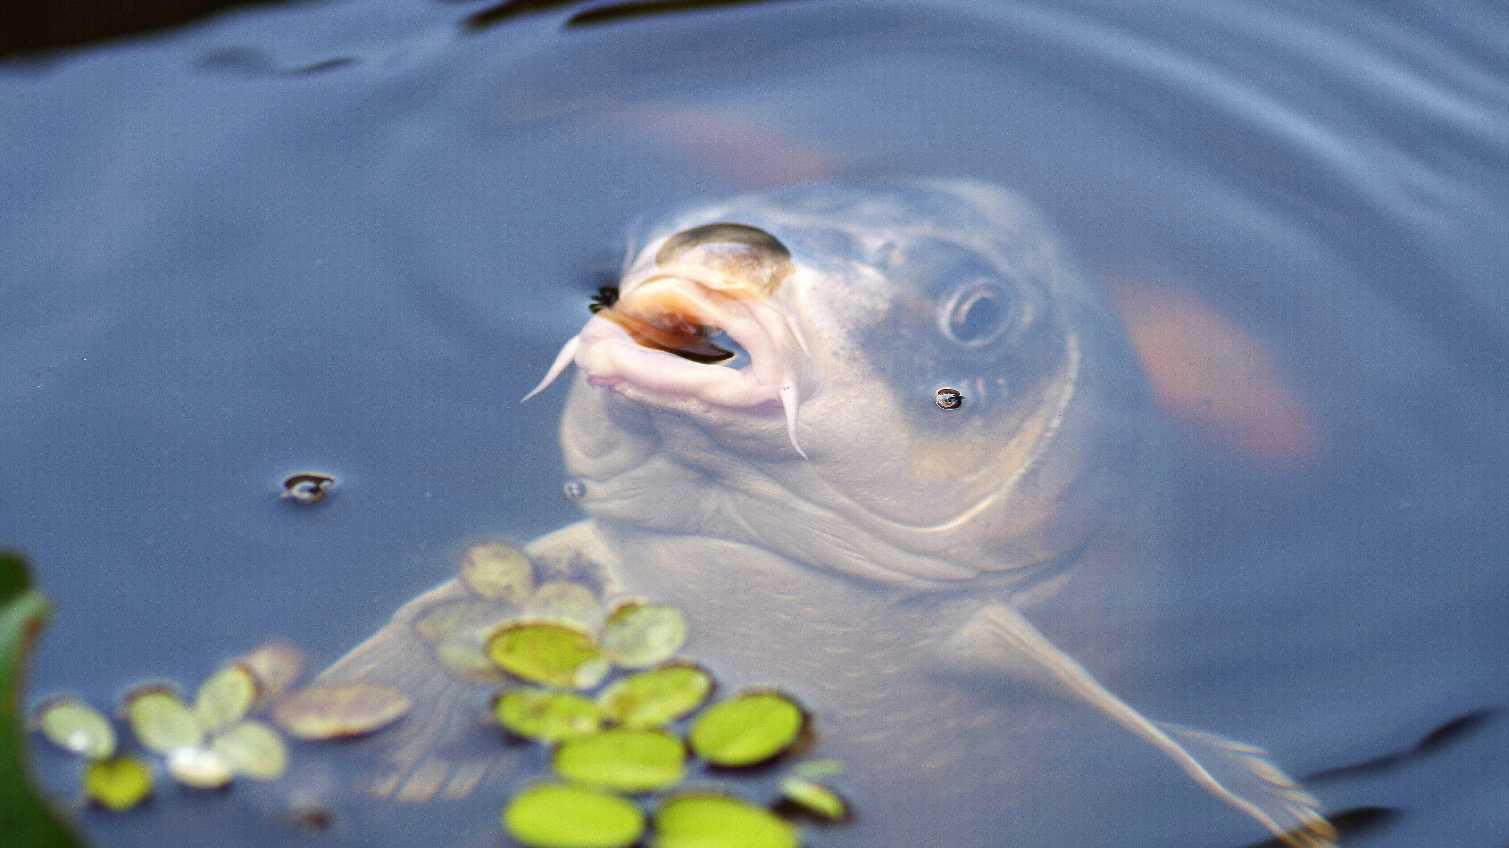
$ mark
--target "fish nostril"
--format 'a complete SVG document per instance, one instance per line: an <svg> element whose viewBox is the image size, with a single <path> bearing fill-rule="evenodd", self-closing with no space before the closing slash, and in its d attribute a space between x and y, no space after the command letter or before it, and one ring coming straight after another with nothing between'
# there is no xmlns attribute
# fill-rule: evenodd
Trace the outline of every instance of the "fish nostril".
<svg viewBox="0 0 1509 848"><path fill-rule="evenodd" d="M767 294L773 291L792 271L791 253L780 241L766 231L746 225L730 223L713 223L684 230L667 238L655 255L656 264L664 268L691 265L701 266L716 271L744 285L750 285Z"/></svg>

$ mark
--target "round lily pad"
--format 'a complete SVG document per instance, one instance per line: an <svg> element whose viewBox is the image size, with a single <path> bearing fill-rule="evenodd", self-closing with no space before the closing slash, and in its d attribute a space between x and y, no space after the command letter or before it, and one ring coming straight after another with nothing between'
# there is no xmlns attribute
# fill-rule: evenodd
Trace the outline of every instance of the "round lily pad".
<svg viewBox="0 0 1509 848"><path fill-rule="evenodd" d="M55 697L47 700L37 709L37 721L44 736L52 743L71 752L93 760L104 759L114 755L117 740L114 728L109 719L88 704L71 697Z"/></svg>
<svg viewBox="0 0 1509 848"><path fill-rule="evenodd" d="M790 803L805 812L824 820L836 822L846 820L849 815L848 805L837 793L822 784L800 777L789 777L782 781L781 789L783 797Z"/></svg>
<svg viewBox="0 0 1509 848"><path fill-rule="evenodd" d="M167 768L170 775L179 783L190 787L202 789L216 789L224 787L232 781L234 774L229 763L218 754L207 748L185 748L174 749L167 757Z"/></svg>
<svg viewBox="0 0 1509 848"><path fill-rule="evenodd" d="M244 717L257 699L257 681L252 672L243 664L233 663L221 669L204 681L196 694L193 710L195 716L204 730L212 732L228 726Z"/></svg>
<svg viewBox="0 0 1509 848"><path fill-rule="evenodd" d="M601 682L612 666L601 654L590 634L574 626L558 622L527 621L510 623L497 630L487 641L486 653L499 667L524 680L555 687L589 689Z"/></svg>
<svg viewBox="0 0 1509 848"><path fill-rule="evenodd" d="M591 590L581 584L566 580L557 580L541 584L524 606L532 617L572 623L588 629L595 629L603 620L603 609Z"/></svg>
<svg viewBox="0 0 1509 848"><path fill-rule="evenodd" d="M130 725L138 741L149 750L161 754L169 754L175 750L200 747L204 740L204 731L194 714L171 689L158 685L149 685L135 690L126 696L125 711Z"/></svg>
<svg viewBox="0 0 1509 848"><path fill-rule="evenodd" d="M259 780L270 780L278 778L286 771L288 760L287 748L281 736L270 726L256 720L246 720L232 726L213 738L210 749L228 764L236 774Z"/></svg>
<svg viewBox="0 0 1509 848"><path fill-rule="evenodd" d="M689 793L668 799L657 811L654 818L656 835L652 844L653 848L795 848L799 844L796 830L792 825L764 809L733 797L712 793Z"/></svg>
<svg viewBox="0 0 1509 848"><path fill-rule="evenodd" d="M625 848L636 843L644 832L644 815L633 803L614 795L589 789L558 784L540 784L526 789L509 802L502 814L503 825L512 838L531 848Z"/></svg>
<svg viewBox="0 0 1509 848"><path fill-rule="evenodd" d="M382 729L405 715L411 707L411 701L402 691L394 687L380 684L355 683L340 685L314 686L294 692L275 706L271 717L289 734L301 739L318 740L360 736Z"/></svg>
<svg viewBox="0 0 1509 848"><path fill-rule="evenodd" d="M534 592L534 579L532 566L528 558L518 549L503 543L485 543L472 546L464 555L460 571L461 582L474 594L485 599L521 604Z"/></svg>
<svg viewBox="0 0 1509 848"><path fill-rule="evenodd" d="M617 664L629 668L647 667L671 658L684 645L687 635L687 625L684 615L677 608L662 604L630 602L616 607L609 616L602 630L600 641L604 652Z"/></svg>
<svg viewBox="0 0 1509 848"><path fill-rule="evenodd" d="M85 796L92 801L114 811L123 811L134 807L150 794L152 784L151 767L138 758L128 756L98 760L90 763L83 776L83 785Z"/></svg>
<svg viewBox="0 0 1509 848"><path fill-rule="evenodd" d="M681 740L664 732L653 730L614 729L582 736L563 742L556 751L553 762L556 773L576 783L624 792L641 792L666 788L680 782L685 773L685 749Z"/></svg>
<svg viewBox="0 0 1509 848"><path fill-rule="evenodd" d="M694 752L708 762L718 766L736 767L756 765L770 760L789 749L800 737L806 721L804 712L788 696L772 691L753 691L744 693L711 707L700 715L690 728L689 741Z"/></svg>
<svg viewBox="0 0 1509 848"><path fill-rule="evenodd" d="M517 735L549 742L555 742L595 732L602 726L603 713L594 701L573 693L532 689L516 689L501 694L494 703L494 714L505 728Z"/></svg>
<svg viewBox="0 0 1509 848"><path fill-rule="evenodd" d="M675 664L630 675L611 684L598 695L598 703L609 718L626 727L649 728L664 726L694 711L704 703L713 690L713 680L705 670L691 664Z"/></svg>

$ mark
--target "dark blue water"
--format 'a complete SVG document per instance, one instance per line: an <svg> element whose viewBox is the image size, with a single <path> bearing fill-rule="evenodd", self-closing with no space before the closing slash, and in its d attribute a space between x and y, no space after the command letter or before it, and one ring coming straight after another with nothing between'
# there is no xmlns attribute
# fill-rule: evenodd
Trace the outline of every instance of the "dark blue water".
<svg viewBox="0 0 1509 848"><path fill-rule="evenodd" d="M615 266L630 222L689 200L808 179L876 174L970 175L1010 185L1040 204L1081 261L1106 287L1217 316L1239 360L1261 350L1269 367L1257 384L1280 393L1305 436L1243 442L1233 430L1278 426L1250 409L1234 424L1199 408L1168 409L1185 458L1167 478L1184 495L1156 531L1177 541L1148 656L1113 687L1149 713L1261 742L1335 811L1378 810L1346 844L1502 846L1509 837L1507 650L1509 426L1509 13L1495 4L1165 4L775 3L565 26L577 6L467 26L482 4L341 2L229 14L177 31L0 67L0 543L27 552L58 609L33 669L32 692L76 691L103 705L145 676L193 681L269 636L286 636L326 662L370 632L402 601L448 575L466 542L494 534L522 541L568 522L551 402L516 403L583 318L586 297ZM1144 778L1136 760L1124 782L1170 786L1153 809L1136 790L1075 800L1087 824L1008 807L1016 844L1245 844L1265 837L1163 771ZM123 823L93 812L84 820L103 845L219 840L230 809L168 792L149 813ZM311 510L276 499L282 475L309 466L338 475L336 494ZM1414 746L1443 722L1479 712L1487 717L1423 752ZM1200 372L1209 338L1164 373ZM53 786L67 786L67 764L44 758ZM843 830L818 833L811 844L846 844ZM234 790L276 807L274 789Z"/></svg>

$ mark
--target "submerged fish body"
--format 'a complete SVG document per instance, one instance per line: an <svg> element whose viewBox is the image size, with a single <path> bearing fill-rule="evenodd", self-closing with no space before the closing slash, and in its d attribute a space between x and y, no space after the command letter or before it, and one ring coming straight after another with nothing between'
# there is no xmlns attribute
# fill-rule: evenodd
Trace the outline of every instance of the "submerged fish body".
<svg viewBox="0 0 1509 848"><path fill-rule="evenodd" d="M690 618L697 655L733 684L778 685L800 694L825 729L824 750L850 758L860 796L888 796L867 844L914 844L942 833L924 817L949 802L967 807L951 844L993 844L981 798L1027 797L1031 766L1009 749L1024 737L1065 732L1061 709L1007 710L1002 704L1051 700L1041 685L1081 701L1160 751L1200 786L1295 845L1327 845L1332 837L1315 801L1253 746L1146 719L1027 621L1030 616L1092 653L1118 589L1154 575L1136 549L1156 464L1158 427L1116 322L1028 205L1002 188L969 181L911 181L852 186L820 185L745 196L692 208L663 220L637 239L618 291L565 346L533 396L575 365L560 439L575 498L588 518L530 544L529 555L560 570L591 571L605 596L646 597L677 604ZM325 673L329 680L379 680L404 687L419 706L398 741L383 791L420 797L475 786L486 770L455 754L465 699L413 630L419 615L464 593L452 582L411 601L386 627ZM941 388L963 396L955 409L934 402Z"/></svg>

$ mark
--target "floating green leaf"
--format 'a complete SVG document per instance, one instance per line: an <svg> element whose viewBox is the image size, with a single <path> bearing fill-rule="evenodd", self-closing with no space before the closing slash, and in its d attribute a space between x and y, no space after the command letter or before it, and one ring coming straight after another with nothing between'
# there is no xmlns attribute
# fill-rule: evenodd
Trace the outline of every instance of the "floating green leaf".
<svg viewBox="0 0 1509 848"><path fill-rule="evenodd" d="M679 739L661 731L649 730L614 729L578 737L562 743L556 751L553 762L556 773L576 783L624 792L638 792L662 789L679 783L685 774L685 747Z"/></svg>
<svg viewBox="0 0 1509 848"><path fill-rule="evenodd" d="M664 726L695 710L705 702L714 687L711 676L701 668L688 664L675 664L630 675L611 684L598 695L598 702L608 717L626 727L649 728Z"/></svg>
<svg viewBox="0 0 1509 848"><path fill-rule="evenodd" d="M732 797L711 793L689 793L671 798L661 805L654 818L656 835L652 844L653 848L794 848L798 845L797 830L790 824L764 809Z"/></svg>
<svg viewBox="0 0 1509 848"><path fill-rule="evenodd" d="M94 802L114 811L123 811L134 807L150 794L152 785L150 765L137 758L127 756L95 761L90 763L83 775L83 785L85 796Z"/></svg>
<svg viewBox="0 0 1509 848"><path fill-rule="evenodd" d="M572 623L587 629L595 629L603 620L603 610L595 595L586 587L578 583L565 580L542 583L526 603L527 612L534 618Z"/></svg>
<svg viewBox="0 0 1509 848"><path fill-rule="evenodd" d="M222 668L205 680L196 693L193 712L201 727L208 732L213 732L228 726L244 717L257 699L257 681L252 672L245 666L238 663L233 663Z"/></svg>
<svg viewBox="0 0 1509 848"><path fill-rule="evenodd" d="M804 778L792 776L782 781L781 790L784 798L804 811L823 819L836 822L846 820L849 814L847 803L836 792L821 784Z"/></svg>
<svg viewBox="0 0 1509 848"><path fill-rule="evenodd" d="M278 778L286 771L288 759L287 748L281 736L270 726L256 720L245 720L231 727L216 736L211 742L211 750L227 763L236 774L259 780L270 780Z"/></svg>
<svg viewBox="0 0 1509 848"><path fill-rule="evenodd" d="M149 684L134 690L126 696L125 711L130 725L138 741L146 748L156 753L167 755L178 749L198 748L204 742L205 732L194 714L171 689L159 684Z"/></svg>
<svg viewBox="0 0 1509 848"><path fill-rule="evenodd" d="M644 816L635 805L617 796L589 789L555 784L539 784L525 790L510 801L502 815L503 824L512 838L532 848L625 848L637 842L644 831Z"/></svg>
<svg viewBox="0 0 1509 848"><path fill-rule="evenodd" d="M503 543L485 543L472 546L465 553L460 571L461 582L474 594L485 599L521 604L534 592L534 579L532 566L528 558L518 549Z"/></svg>
<svg viewBox="0 0 1509 848"><path fill-rule="evenodd" d="M694 752L713 765L734 767L754 765L770 760L790 748L800 737L805 725L805 714L791 699L777 692L755 691L744 693L710 708L699 716L691 727L689 741Z"/></svg>
<svg viewBox="0 0 1509 848"><path fill-rule="evenodd" d="M514 689L499 695L494 704L494 714L505 728L520 736L551 742L563 740L595 732L603 723L603 713L594 701L572 693L532 689Z"/></svg>
<svg viewBox="0 0 1509 848"><path fill-rule="evenodd" d="M106 759L114 754L117 740L114 728L110 721L97 710L83 702L71 697L48 698L37 710L37 722L45 738L64 749L90 759Z"/></svg>
<svg viewBox="0 0 1509 848"><path fill-rule="evenodd" d="M619 665L631 668L647 667L671 658L684 645L687 635L687 625L684 615L677 608L662 604L630 602L616 607L606 621L600 639L604 653Z"/></svg>
<svg viewBox="0 0 1509 848"><path fill-rule="evenodd" d="M19 556L0 550L0 824L6 845L42 845L69 848L82 845L81 841L33 788L27 769L26 743L20 714L21 690L25 658L31 645L40 633L48 612L47 600L32 590L27 566Z"/></svg>
<svg viewBox="0 0 1509 848"><path fill-rule="evenodd" d="M411 700L397 687L379 684L354 683L350 684L312 686L293 693L276 705L271 716L289 734L301 739L318 740L354 737L378 731L401 718L411 707Z"/></svg>
<svg viewBox="0 0 1509 848"><path fill-rule="evenodd" d="M180 747L172 751L167 757L166 763L169 774L180 784L199 789L217 789L228 785L234 777L234 773L229 763L217 753L207 748L194 748Z"/></svg>
<svg viewBox="0 0 1509 848"><path fill-rule="evenodd" d="M503 626L490 637L487 643L487 655L501 668L522 679L550 686L583 689L589 689L600 683L612 667L601 654L591 636L579 628L561 622L515 622Z"/></svg>

